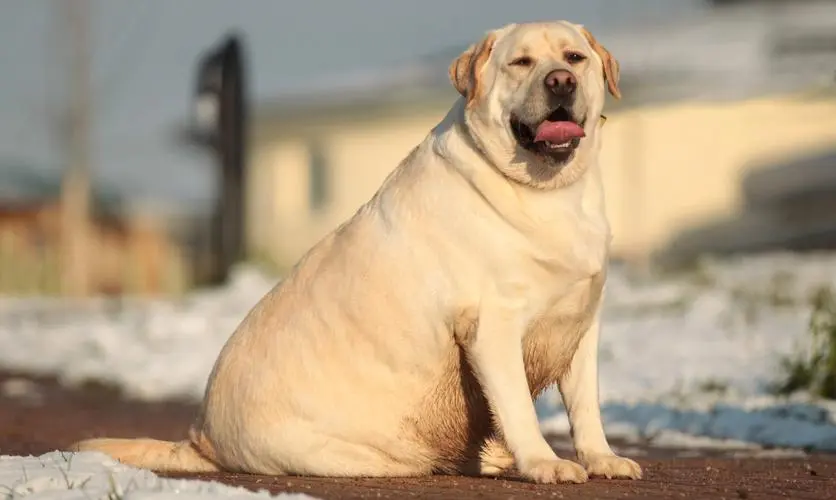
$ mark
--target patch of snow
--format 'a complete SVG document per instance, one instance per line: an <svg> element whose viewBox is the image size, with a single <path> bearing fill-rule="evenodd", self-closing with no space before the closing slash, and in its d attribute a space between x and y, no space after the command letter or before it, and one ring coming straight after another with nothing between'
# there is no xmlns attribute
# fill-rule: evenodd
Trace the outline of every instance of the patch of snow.
<svg viewBox="0 0 836 500"><path fill-rule="evenodd" d="M44 499L57 498L64 500L120 500L215 499L226 498L230 499L247 500L280 498L290 500L303 500L317 498L305 494L291 493L272 495L265 490L253 492L240 487L233 487L215 482L161 478L150 471L138 469L124 465L99 452L65 453L56 451L35 457L0 456L0 494L8 498L31 496Z"/></svg>
<svg viewBox="0 0 836 500"><path fill-rule="evenodd" d="M639 280L624 272L613 272L609 278L601 340L600 383L602 410L608 435L629 439L641 439L661 447L660 433L672 431L715 440L715 447L724 447L736 441L768 446L836 451L836 404L800 394L790 397L769 396L766 388L780 376L781 357L809 348L808 328L811 296L822 287L836 290L836 254L809 255L777 254L703 262L702 266L682 275ZM544 431L566 433L570 429L557 390L550 390L538 400L538 410Z"/></svg>
<svg viewBox="0 0 836 500"><path fill-rule="evenodd" d="M603 404L602 412L608 436L632 442L647 442L659 447L745 449L756 443L767 447L812 449L826 451L836 451L836 426L827 410L813 405L801 405L776 402L771 406L762 409L748 410L740 406L719 403L705 410L657 403L622 403L609 401ZM546 410L540 424L544 432L567 433L569 428L568 420L562 410L556 407L551 411Z"/></svg>
<svg viewBox="0 0 836 500"><path fill-rule="evenodd" d="M230 284L222 289L199 291L177 300L99 299L76 301L57 299L0 299L0 366L45 374L58 374L62 381L71 384L92 380L105 380L121 386L129 396L147 400L170 398L200 399L215 359L229 336L250 309L277 281L251 268L237 269Z"/></svg>
<svg viewBox="0 0 836 500"><path fill-rule="evenodd" d="M767 386L778 377L781 357L809 347L807 328L810 315L810 296L821 287L836 289L836 254L803 255L777 254L705 261L692 270L673 275L635 276L616 264L609 273L600 349L600 394L608 434L640 442L703 447L710 438L716 447L737 447L741 441L768 447L807 448L836 451L836 404L801 395L781 398L769 395ZM57 373L67 384L97 378L117 383L131 396L151 400L175 397L201 399L208 374L224 342L258 299L279 281L249 268L240 268L228 288L193 293L179 300L92 300L75 303L64 300L32 299L0 299L0 366L44 373ZM568 433L568 426L557 390L550 390L536 402L544 431ZM682 435L701 437L689 444Z"/></svg>

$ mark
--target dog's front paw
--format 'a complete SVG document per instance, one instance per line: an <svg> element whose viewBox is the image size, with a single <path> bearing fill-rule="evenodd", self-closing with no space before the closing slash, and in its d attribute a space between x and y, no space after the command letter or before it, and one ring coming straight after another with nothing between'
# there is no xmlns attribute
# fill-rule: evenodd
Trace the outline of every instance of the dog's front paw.
<svg viewBox="0 0 836 500"><path fill-rule="evenodd" d="M542 459L530 462L520 469L520 473L526 478L534 482L547 484L556 483L585 483L588 479L588 475L582 466L569 460L555 458L551 459Z"/></svg>
<svg viewBox="0 0 836 500"><path fill-rule="evenodd" d="M584 466L589 476L602 477L610 479L620 478L623 479L641 479L642 475L642 469L636 462L630 459L611 454L597 454L581 457L580 461Z"/></svg>

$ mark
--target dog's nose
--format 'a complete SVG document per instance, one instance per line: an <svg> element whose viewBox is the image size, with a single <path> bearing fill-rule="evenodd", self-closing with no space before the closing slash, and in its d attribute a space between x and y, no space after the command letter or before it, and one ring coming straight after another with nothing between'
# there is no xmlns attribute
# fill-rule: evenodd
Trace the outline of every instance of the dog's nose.
<svg viewBox="0 0 836 500"><path fill-rule="evenodd" d="M545 86L555 94L564 95L568 95L574 92L577 86L577 81L575 75L570 71L562 69L552 71L546 75L544 82Z"/></svg>

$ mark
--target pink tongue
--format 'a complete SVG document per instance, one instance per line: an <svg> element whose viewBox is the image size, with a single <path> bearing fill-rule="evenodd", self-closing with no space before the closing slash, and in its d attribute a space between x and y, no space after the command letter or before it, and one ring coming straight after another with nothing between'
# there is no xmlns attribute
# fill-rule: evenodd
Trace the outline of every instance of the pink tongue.
<svg viewBox="0 0 836 500"><path fill-rule="evenodd" d="M535 142L546 141L555 144L562 144L576 138L581 138L585 136L583 128L574 122L564 121L553 122L546 120L536 129Z"/></svg>

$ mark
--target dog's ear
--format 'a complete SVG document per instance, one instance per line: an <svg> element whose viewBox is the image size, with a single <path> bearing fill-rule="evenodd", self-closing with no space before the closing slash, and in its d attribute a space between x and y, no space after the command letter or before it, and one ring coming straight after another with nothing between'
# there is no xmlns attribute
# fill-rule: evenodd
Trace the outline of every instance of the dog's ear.
<svg viewBox="0 0 836 500"><path fill-rule="evenodd" d="M496 38L496 34L492 31L480 42L472 45L457 58L453 61L449 67L449 76L453 85L459 93L467 99L468 106L480 93L480 84L481 74L493 48Z"/></svg>
<svg viewBox="0 0 836 500"><path fill-rule="evenodd" d="M619 63L605 47L598 42L595 38L584 26L580 28L582 33L595 52L599 55L603 63L603 67L604 77L610 94L617 99L621 99L621 92L619 86L620 70Z"/></svg>

